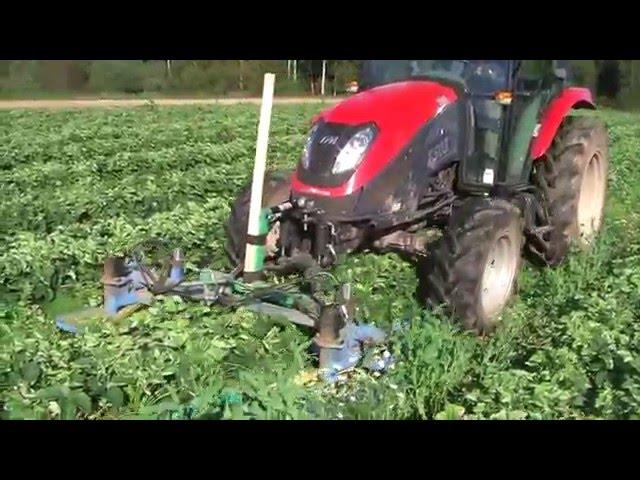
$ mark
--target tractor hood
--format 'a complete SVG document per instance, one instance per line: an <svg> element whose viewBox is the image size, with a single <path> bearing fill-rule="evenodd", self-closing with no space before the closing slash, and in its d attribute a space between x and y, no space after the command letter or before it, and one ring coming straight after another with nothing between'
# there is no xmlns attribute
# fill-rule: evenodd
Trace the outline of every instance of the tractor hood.
<svg viewBox="0 0 640 480"><path fill-rule="evenodd" d="M305 151L292 180L292 189L298 193L325 196L343 196L350 195L369 183L405 149L420 130L449 104L458 99L453 89L435 82L411 80L382 86L356 94L322 113L314 119L314 126L305 146ZM358 150L365 141L367 146L363 153L355 162L345 161L344 149ZM344 167L335 169L338 162Z"/></svg>

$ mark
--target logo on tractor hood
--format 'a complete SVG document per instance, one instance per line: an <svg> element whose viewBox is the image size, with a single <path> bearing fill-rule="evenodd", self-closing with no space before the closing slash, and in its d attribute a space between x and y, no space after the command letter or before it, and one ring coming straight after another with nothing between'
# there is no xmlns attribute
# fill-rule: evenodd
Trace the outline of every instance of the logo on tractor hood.
<svg viewBox="0 0 640 480"><path fill-rule="evenodd" d="M340 137L336 135L326 135L321 138L318 143L321 145L336 145L338 142Z"/></svg>

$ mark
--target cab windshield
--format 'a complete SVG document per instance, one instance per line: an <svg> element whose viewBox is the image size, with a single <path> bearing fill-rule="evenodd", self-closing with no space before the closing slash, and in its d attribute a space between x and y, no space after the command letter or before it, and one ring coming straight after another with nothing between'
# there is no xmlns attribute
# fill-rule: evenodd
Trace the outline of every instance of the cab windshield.
<svg viewBox="0 0 640 480"><path fill-rule="evenodd" d="M509 64L509 60L370 60L362 62L361 83L363 88L370 88L417 77L426 77L435 79L446 78L464 82L473 93L492 93L506 87Z"/></svg>

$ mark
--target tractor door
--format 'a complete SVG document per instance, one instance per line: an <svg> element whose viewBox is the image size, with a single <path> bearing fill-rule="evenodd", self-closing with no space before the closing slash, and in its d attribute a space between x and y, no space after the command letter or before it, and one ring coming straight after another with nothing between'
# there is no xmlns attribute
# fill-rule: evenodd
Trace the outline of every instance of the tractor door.
<svg viewBox="0 0 640 480"><path fill-rule="evenodd" d="M496 60L492 61L480 60L472 60L468 62L463 76L467 90L465 102L470 110L470 129L471 135L468 140L470 148L469 154L462 160L459 179L459 187L470 193L484 193L490 190L498 180L502 147L502 139L508 112L504 105L496 100L496 92L510 90L512 84L514 61L508 60Z"/></svg>
<svg viewBox="0 0 640 480"><path fill-rule="evenodd" d="M475 146L471 155L463 161L460 179L460 187L471 193L487 193L497 184L516 186L528 184L531 165L528 156L529 148L541 113L550 100L562 89L565 75L557 69L555 61L513 61L504 61L507 65L507 73L503 83L492 83L490 87L478 90L468 78L470 102L473 110Z"/></svg>
<svg viewBox="0 0 640 480"><path fill-rule="evenodd" d="M542 112L551 100L561 92L567 77L566 69L560 69L554 60L523 60L515 72L515 77L512 102L508 109L507 119L504 126L502 152L498 176L498 183L510 186L523 186L530 183L531 160L528 155L531 143Z"/></svg>

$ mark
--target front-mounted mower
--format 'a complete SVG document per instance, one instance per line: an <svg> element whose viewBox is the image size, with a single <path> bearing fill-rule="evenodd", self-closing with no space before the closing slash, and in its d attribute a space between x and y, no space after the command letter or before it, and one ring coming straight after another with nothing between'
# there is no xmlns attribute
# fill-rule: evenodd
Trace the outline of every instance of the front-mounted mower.
<svg viewBox="0 0 640 480"><path fill-rule="evenodd" d="M313 259L300 256L295 267L305 273L302 277L289 282L273 284L265 282L264 261L266 254L264 244L271 224L278 220L286 206L273 205L263 209L261 203L261 189L264 179L274 82L274 75L266 74L259 126L253 178L253 192L250 209L244 221L248 228L245 232L244 267L240 266L230 273L218 272L206 269L200 271L196 279L190 280L185 279L184 256L180 249L171 249L162 240L152 239L141 242L129 255L110 258L104 263L103 279L103 307L87 309L58 316L55 321L59 329L72 333L80 333L89 322L99 317L119 321L141 307L151 305L158 295L178 296L184 299L236 308L243 307L261 314L280 317L315 331L313 349L319 358L320 372L325 380L335 380L340 372L353 368L362 357L367 346L382 344L386 338L384 332L372 325L355 324L356 309L349 284L340 284L330 273L318 268ZM386 369L392 360L387 351L380 356L373 357L365 367L378 372Z"/></svg>
<svg viewBox="0 0 640 480"><path fill-rule="evenodd" d="M337 262L338 255L365 250L398 253L417 262L424 306L443 306L467 328L482 334L492 332L514 291L524 253L541 264L556 266L565 258L572 243L588 246L602 226L608 171L607 133L603 124L592 116L573 116L577 109L595 109L590 90L569 86L567 71L560 61L405 60L364 62L359 92L316 117L294 173L264 172L274 78L266 75L253 179L235 200L227 227L227 252L237 268L229 275L204 270L197 281L185 282L179 250L151 266L142 253L107 262L105 270L105 312L115 317L131 306L149 303L159 293L236 307L245 306L261 313L280 315L314 330L322 370L332 374L355 365L367 343L381 343L386 335L374 327L354 323L356 308L348 285L338 285L327 270ZM289 283L266 283L266 276L299 273L299 279ZM60 328L74 329L74 317L65 317L58 320Z"/></svg>

